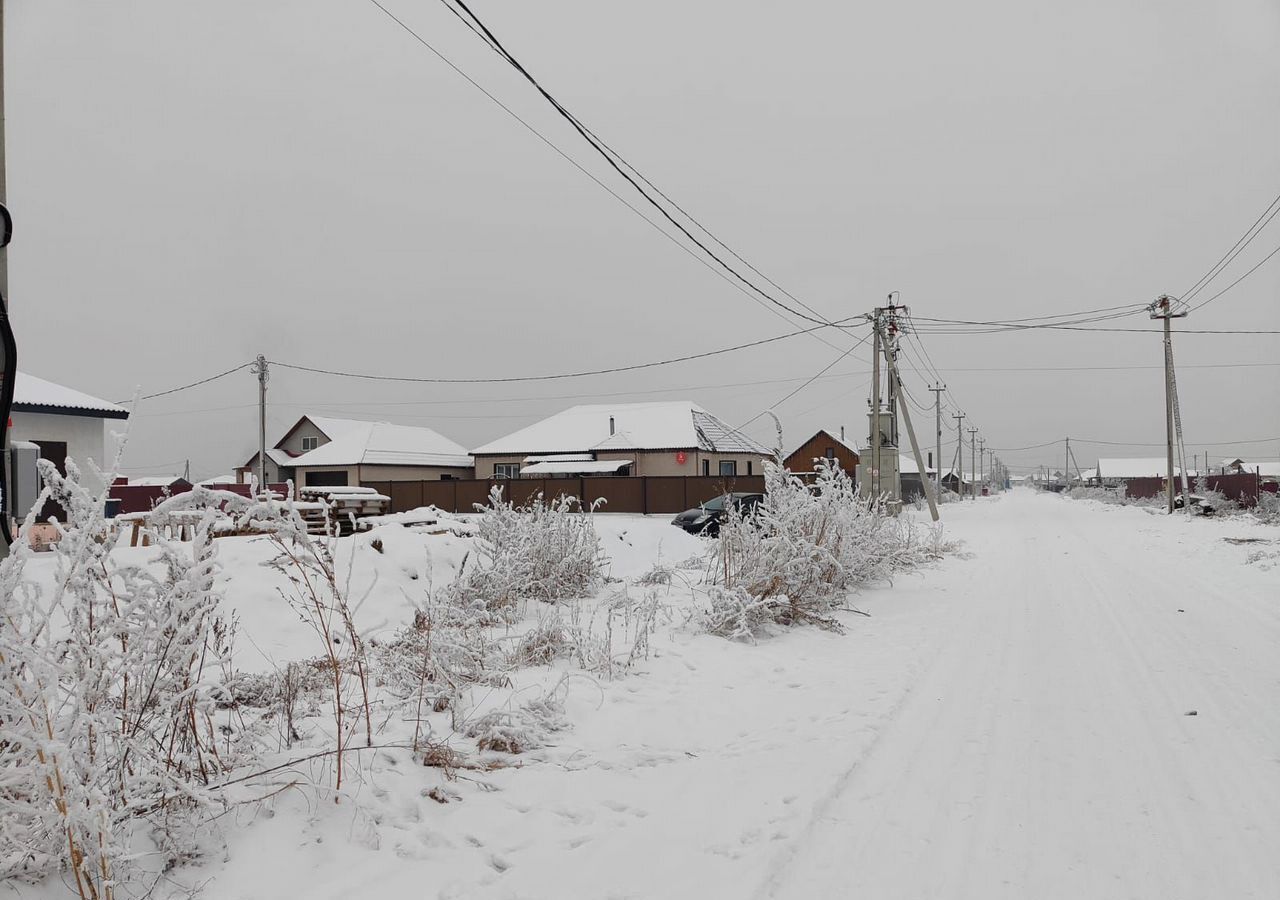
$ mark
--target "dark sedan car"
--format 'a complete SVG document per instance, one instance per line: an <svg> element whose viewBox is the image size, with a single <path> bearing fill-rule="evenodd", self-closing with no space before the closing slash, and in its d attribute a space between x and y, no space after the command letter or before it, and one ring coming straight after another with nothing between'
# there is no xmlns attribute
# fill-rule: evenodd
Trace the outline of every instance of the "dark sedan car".
<svg viewBox="0 0 1280 900"><path fill-rule="evenodd" d="M720 524L730 506L734 506L743 517L750 515L764 498L762 493L734 493L720 496L679 514L673 519L671 523L691 533L715 537L719 534Z"/></svg>

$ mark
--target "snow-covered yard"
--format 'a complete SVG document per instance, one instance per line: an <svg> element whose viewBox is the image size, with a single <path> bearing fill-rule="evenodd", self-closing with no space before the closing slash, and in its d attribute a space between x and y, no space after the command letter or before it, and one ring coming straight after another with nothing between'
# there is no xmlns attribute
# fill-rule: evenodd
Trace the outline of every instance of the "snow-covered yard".
<svg viewBox="0 0 1280 900"><path fill-rule="evenodd" d="M402 707L378 707L378 750L356 750L355 773L335 798L329 758L309 760L236 787L235 804L210 827L210 855L167 873L158 893L198 886L203 898L398 896L456 898L970 897L974 898L1273 897L1280 886L1280 766L1280 568L1280 530L1237 519L1190 520L1023 491L943 509L948 538L963 540L962 552L852 598L867 615L839 612L846 634L797 627L752 644L713 638L692 625L705 566L680 564L705 554L707 544L654 517L596 516L612 582L577 606L582 633L607 634L610 663L585 671L571 659L514 669L505 683L470 687L468 717L552 698L564 707L537 745L495 767L423 767L403 744L416 728ZM412 619L427 586L447 583L473 548L470 537L387 526L336 542L339 568L348 566L356 624L367 640L386 643ZM296 606L281 598L266 538L220 539L221 584L240 621L234 661L241 670L267 673L325 650ZM289 750L273 742L271 761L301 759L326 743L322 708ZM0 886L0 897L63 896L63 884ZM658 562L673 569L670 586L639 583ZM432 716L433 739L453 738L449 715ZM549 610L535 610L511 632L511 643ZM637 620L647 608L657 628L642 641ZM144 561L153 547L115 551Z"/></svg>

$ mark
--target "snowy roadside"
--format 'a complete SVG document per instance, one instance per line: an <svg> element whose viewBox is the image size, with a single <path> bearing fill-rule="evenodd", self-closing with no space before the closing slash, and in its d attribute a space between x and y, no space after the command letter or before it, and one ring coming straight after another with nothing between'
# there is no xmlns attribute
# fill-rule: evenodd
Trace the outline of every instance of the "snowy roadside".
<svg viewBox="0 0 1280 900"><path fill-rule="evenodd" d="M1187 597L1207 589L1233 597L1261 637L1276 630L1275 575L1249 555L1280 540L1280 529L1243 521L1154 517L1143 511L1021 493L943 508L949 536L964 540L966 552L857 595L857 606L870 614L839 613L846 634L792 628L753 645L726 641L690 628L705 565L679 566L705 553L707 544L656 518L600 514L595 520L613 579L598 595L565 604L559 615L603 639L614 664L593 671L568 658L510 669L504 682L474 685L462 722L442 711L428 716L431 737L467 745L466 727L487 712L517 711L556 701L520 755L472 754L447 766L423 766L409 748L418 724L406 709L381 696L375 701L378 750L351 750L359 762L338 798L332 791L332 762L322 755L228 792L235 804L208 829L205 860L167 873L164 892L199 886L202 898L270 898L298 894L320 897L381 894L465 898L795 896L796 874L845 862L831 844L865 843L883 824L864 821L853 834L831 831L855 794L898 824L889 781L864 782L885 760L918 756L956 740L964 720L929 729L945 685L988 697L993 688L953 668L1000 634L1001 617L1028 604L1027 587L1068 565L1118 567L1129 553L1139 581L1154 568L1177 613L1202 614ZM388 642L411 620L425 590L449 581L474 547L469 537L388 526L336 542L335 558L349 582L359 629L370 641ZM315 631L281 593L265 538L220 539L221 579L240 624L235 664L246 671L264 672L320 653ZM320 707L299 716L299 738L285 748L276 722L250 728L273 762L303 759L333 742ZM64 896L65 886L48 881L39 887L0 885L0 897ZM499 641L508 647L552 612L539 603ZM1047 538L1061 528L1092 534L1089 554ZM670 585L640 584L658 563L674 570ZM938 796L946 792L945 772L917 772ZM653 628L641 639L636 616L651 602ZM140 562L155 550L125 547L115 552ZM225 724L239 737L244 725L228 712ZM1081 578L1082 590L1102 590L1096 578Z"/></svg>

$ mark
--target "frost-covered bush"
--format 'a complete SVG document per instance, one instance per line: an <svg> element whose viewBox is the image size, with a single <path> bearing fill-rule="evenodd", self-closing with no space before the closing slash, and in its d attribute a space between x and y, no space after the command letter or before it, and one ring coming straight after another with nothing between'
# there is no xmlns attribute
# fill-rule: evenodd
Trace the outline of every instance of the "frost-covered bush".
<svg viewBox="0 0 1280 900"><path fill-rule="evenodd" d="M523 508L503 499L501 487L492 488L488 507L479 507L481 515L476 535L478 561L462 572L450 590L458 602L480 601L490 610L509 610L521 601L532 599L550 602L593 595L603 585L601 545L589 512L582 513L577 501L563 496L551 502L539 495Z"/></svg>
<svg viewBox="0 0 1280 900"><path fill-rule="evenodd" d="M167 865L198 853L197 825L221 803L212 788L231 765L228 747L220 751L212 716L222 693L230 636L213 586L216 564L210 534L213 512L196 527L192 542L175 546L157 537L158 566L125 565L113 557L103 498L81 486L79 471L69 459L65 478L49 463L40 464L45 495L61 504L68 521L58 526L52 587L44 591L24 572L32 553L22 533L0 568L0 806L0 877L38 878L60 869L82 897L107 900L120 888L135 888L138 841L148 836Z"/></svg>
<svg viewBox="0 0 1280 900"><path fill-rule="evenodd" d="M732 508L722 524L718 545L719 591L713 591L705 625L711 632L737 638L758 632L766 622L787 625L809 623L835 629L840 626L830 614L842 605L848 593L863 585L889 578L894 573L936 557L940 551L940 533L923 534L907 518L885 515L880 505L859 497L849 476L830 462L819 460L815 484L809 485L775 463L765 463L766 496L749 518L740 518Z"/></svg>
<svg viewBox="0 0 1280 900"><path fill-rule="evenodd" d="M1081 500L1092 500L1112 505L1123 505L1128 502L1123 486L1112 487L1075 486L1066 494L1070 499Z"/></svg>
<svg viewBox="0 0 1280 900"><path fill-rule="evenodd" d="M1265 523L1272 524L1280 524L1280 494L1263 491L1258 494L1258 501L1252 512L1253 516Z"/></svg>

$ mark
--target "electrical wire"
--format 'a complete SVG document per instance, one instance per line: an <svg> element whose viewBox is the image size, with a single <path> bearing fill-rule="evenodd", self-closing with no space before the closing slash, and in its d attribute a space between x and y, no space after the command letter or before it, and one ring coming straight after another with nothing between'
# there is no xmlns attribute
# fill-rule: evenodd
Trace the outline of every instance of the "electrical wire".
<svg viewBox="0 0 1280 900"><path fill-rule="evenodd" d="M450 384L486 384L551 381L641 370L712 357L772 343L823 328L837 327L855 317L845 319L755 341L704 352L650 362L592 370L532 376L515 376L488 378L452 378L380 375L365 373L357 373L306 366L273 360L268 363L282 368L319 374L376 381L415 383ZM863 342L865 338L843 354L841 359Z"/></svg>
<svg viewBox="0 0 1280 900"><path fill-rule="evenodd" d="M630 185L662 217L733 278L768 302L798 318L817 324L831 324L826 318L818 318L784 303L743 274L694 234L662 204L619 162L620 158L591 132L583 123L549 92L505 46L463 0L453 0L453 4L463 12L483 34L487 44L496 51L522 76L612 169ZM377 0L369 0L390 16L390 12ZM709 234L704 227L697 225L701 230ZM404 28L404 23L392 16Z"/></svg>
<svg viewBox="0 0 1280 900"><path fill-rule="evenodd" d="M217 380L253 365L253 362L246 362L227 370L200 380L174 388L142 396L137 398L138 402L149 400L187 390ZM126 403L131 401L115 401L119 403Z"/></svg>
<svg viewBox="0 0 1280 900"><path fill-rule="evenodd" d="M1225 288L1193 307L1190 311L1195 311L1200 309L1217 299L1230 290L1258 269L1273 257L1280 253L1280 246L1279 245L1252 267L1232 282ZM1179 331L1179 334L1187 332Z"/></svg>
<svg viewBox="0 0 1280 900"><path fill-rule="evenodd" d="M1229 250L1189 289L1179 297L1184 304L1189 304L1192 299L1221 273L1252 241L1280 211L1280 194L1278 194Z"/></svg>

